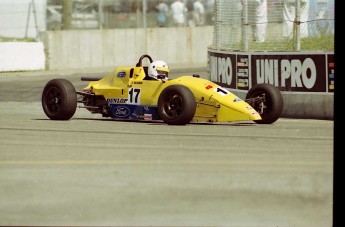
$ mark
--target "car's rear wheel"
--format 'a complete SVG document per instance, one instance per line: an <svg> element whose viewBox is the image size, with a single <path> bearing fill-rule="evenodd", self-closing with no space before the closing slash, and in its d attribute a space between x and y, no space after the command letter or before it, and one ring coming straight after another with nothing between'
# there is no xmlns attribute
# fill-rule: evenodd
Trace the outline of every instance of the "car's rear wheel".
<svg viewBox="0 0 345 227"><path fill-rule="evenodd" d="M273 123L278 120L282 113L283 109L283 99L280 90L276 87L270 84L266 83L260 83L262 84L257 84L252 87L248 92L246 96L246 100L261 116L262 120L255 121L256 123L261 124L269 124Z"/></svg>
<svg viewBox="0 0 345 227"><path fill-rule="evenodd" d="M55 120L69 120L74 114L76 110L77 104L77 96L76 91L73 85L70 81L63 79L53 79L48 82L45 86L43 91L41 100L43 109L45 113L50 119Z"/></svg>
<svg viewBox="0 0 345 227"><path fill-rule="evenodd" d="M190 89L184 86L180 85L171 85L163 90L159 97L158 102L158 113L161 119L166 123L170 125L184 125L189 123L193 118L195 114L196 110L196 103L195 98L193 94Z"/></svg>

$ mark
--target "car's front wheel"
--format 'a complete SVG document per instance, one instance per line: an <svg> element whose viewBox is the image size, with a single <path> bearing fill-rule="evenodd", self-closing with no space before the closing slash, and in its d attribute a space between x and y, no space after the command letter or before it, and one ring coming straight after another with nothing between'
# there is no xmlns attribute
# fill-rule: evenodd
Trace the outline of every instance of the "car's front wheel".
<svg viewBox="0 0 345 227"><path fill-rule="evenodd" d="M246 102L250 104L261 116L262 120L255 121L256 123L261 124L269 124L273 123L278 120L282 113L283 109L283 99L281 93L278 88L270 84L266 83L260 83L262 84L257 84L252 87L248 92L246 96Z"/></svg>
<svg viewBox="0 0 345 227"><path fill-rule="evenodd" d="M195 114L196 110L196 103L195 98L193 94L190 89L184 86L180 85L171 85L163 90L159 97L158 102L158 113L161 119L166 123L170 125L184 125L189 123L193 118Z"/></svg>
<svg viewBox="0 0 345 227"><path fill-rule="evenodd" d="M41 100L43 109L45 113L50 119L55 120L69 120L74 114L76 110L77 104L77 96L76 91L73 85L70 81L63 79L53 79L48 82L45 86L43 91Z"/></svg>

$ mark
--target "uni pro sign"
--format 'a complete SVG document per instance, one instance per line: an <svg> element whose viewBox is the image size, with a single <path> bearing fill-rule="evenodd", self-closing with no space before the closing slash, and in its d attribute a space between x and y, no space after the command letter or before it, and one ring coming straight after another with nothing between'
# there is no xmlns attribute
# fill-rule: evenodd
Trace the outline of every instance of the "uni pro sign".
<svg viewBox="0 0 345 227"><path fill-rule="evenodd" d="M262 54L231 54L215 52L209 52L209 69L211 81L215 82L224 87L243 90L247 90L255 84L264 83L268 83L277 87L282 91L311 92L333 92L332 86L328 86L330 82L329 75L329 61L333 61L333 54L298 54L294 53Z"/></svg>

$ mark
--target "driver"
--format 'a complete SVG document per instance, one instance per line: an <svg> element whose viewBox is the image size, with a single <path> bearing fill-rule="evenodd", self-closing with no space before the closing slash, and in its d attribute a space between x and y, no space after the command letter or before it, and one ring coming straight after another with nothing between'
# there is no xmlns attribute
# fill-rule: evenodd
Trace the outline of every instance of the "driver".
<svg viewBox="0 0 345 227"><path fill-rule="evenodd" d="M163 80L168 80L168 78L169 68L166 62L159 60L151 62L148 68L148 76L156 80L162 79Z"/></svg>

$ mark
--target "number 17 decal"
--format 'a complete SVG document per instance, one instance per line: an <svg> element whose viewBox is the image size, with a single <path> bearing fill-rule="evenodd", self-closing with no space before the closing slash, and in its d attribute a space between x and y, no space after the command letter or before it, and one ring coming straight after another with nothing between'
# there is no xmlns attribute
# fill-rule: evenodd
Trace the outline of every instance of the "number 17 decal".
<svg viewBox="0 0 345 227"><path fill-rule="evenodd" d="M230 93L231 92L226 89L221 87L218 87L214 89L214 91L223 96L224 96Z"/></svg>
<svg viewBox="0 0 345 227"><path fill-rule="evenodd" d="M140 104L140 97L141 89L139 88L130 88L129 92L128 93L128 103L131 104Z"/></svg>

